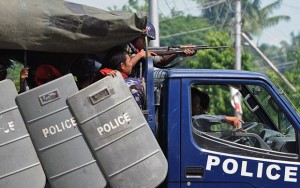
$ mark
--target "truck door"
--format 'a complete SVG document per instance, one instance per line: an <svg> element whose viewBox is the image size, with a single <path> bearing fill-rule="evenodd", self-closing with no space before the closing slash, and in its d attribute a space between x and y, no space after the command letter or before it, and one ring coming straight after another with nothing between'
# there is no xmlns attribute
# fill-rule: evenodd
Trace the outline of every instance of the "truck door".
<svg viewBox="0 0 300 188"><path fill-rule="evenodd" d="M182 86L182 96L181 109L191 109L189 110L182 110L181 116L181 187L221 187L239 188L244 187L248 188L253 187L299 187L299 142L296 135L299 135L299 117L291 108L287 102L273 86L266 82L260 81L252 81L240 79L229 80L223 79L212 79L200 80L184 80ZM192 104L196 100L192 100L191 87L208 94L209 98L209 107L206 113L200 112L192 117ZM229 116L234 116L236 110L232 106L232 97L230 92L233 88L244 101L240 104L243 122L239 128L234 128L225 118Z"/></svg>

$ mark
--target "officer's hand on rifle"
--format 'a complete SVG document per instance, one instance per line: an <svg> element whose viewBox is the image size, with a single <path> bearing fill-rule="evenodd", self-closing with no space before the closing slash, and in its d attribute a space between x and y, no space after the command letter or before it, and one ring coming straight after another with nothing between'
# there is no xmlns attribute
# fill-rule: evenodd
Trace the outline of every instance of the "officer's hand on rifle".
<svg viewBox="0 0 300 188"><path fill-rule="evenodd" d="M148 51L148 55L150 52L150 56L156 56L158 55L154 52L150 51Z"/></svg>
<svg viewBox="0 0 300 188"><path fill-rule="evenodd" d="M161 66L165 66L172 62L175 59L179 56L193 56L196 52L196 50L190 49L187 48L182 51L183 53L179 54L181 53L177 53L169 54L164 56L164 55L159 56L155 55L153 61L154 59L155 66L157 67ZM157 53L151 52L155 54Z"/></svg>
<svg viewBox="0 0 300 188"><path fill-rule="evenodd" d="M143 49L141 49L137 54L132 57L131 56L131 61L133 68L136 64L136 63L140 61L140 59L145 58L146 58L146 51ZM148 51L148 57L151 57L156 56L156 53L152 52L153 51Z"/></svg>
<svg viewBox="0 0 300 188"><path fill-rule="evenodd" d="M141 49L139 53L136 55L138 55L142 58L146 58L146 54L147 55L145 50L143 49ZM156 53L149 51L148 52L148 57L155 56L156 56Z"/></svg>
<svg viewBox="0 0 300 188"><path fill-rule="evenodd" d="M185 51L183 51L186 56L192 56L196 54L196 51L191 49L187 49L189 48L185 49L183 50Z"/></svg>

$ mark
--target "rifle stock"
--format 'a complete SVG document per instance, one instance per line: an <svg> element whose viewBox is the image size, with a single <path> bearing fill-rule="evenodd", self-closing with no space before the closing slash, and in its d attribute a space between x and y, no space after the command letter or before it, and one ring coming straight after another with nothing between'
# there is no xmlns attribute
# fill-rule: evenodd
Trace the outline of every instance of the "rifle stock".
<svg viewBox="0 0 300 188"><path fill-rule="evenodd" d="M170 55L174 54L179 55L185 55L184 50L187 49L196 51L198 50L215 49L228 48L228 46L215 46L197 45L184 45L182 46L177 46L159 47L150 47L148 48L150 51L162 56L165 55Z"/></svg>

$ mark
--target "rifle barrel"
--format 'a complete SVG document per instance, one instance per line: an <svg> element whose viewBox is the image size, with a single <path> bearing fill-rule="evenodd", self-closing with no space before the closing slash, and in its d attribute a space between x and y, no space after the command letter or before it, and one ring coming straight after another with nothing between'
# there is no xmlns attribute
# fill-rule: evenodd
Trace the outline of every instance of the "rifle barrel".
<svg viewBox="0 0 300 188"><path fill-rule="evenodd" d="M213 49L228 48L228 46L209 46L199 45L196 45L192 46L178 46L160 47L149 47L149 50L152 52L156 53L158 55L169 55L173 54L182 55L186 54L184 52L185 49L195 50L194 51L200 50Z"/></svg>

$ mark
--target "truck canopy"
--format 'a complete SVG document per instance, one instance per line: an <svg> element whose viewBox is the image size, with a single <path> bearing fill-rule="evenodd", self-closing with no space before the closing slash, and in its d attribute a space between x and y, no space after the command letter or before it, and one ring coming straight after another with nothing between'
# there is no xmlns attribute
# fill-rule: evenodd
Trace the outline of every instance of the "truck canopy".
<svg viewBox="0 0 300 188"><path fill-rule="evenodd" d="M142 35L142 31L146 26L146 14L141 12L136 13L120 12L109 12L96 8L70 2L61 0L52 1L46 0L13 0L9 1L0 1L0 49L12 50L67 53L90 54L101 52L118 45L125 44Z"/></svg>

